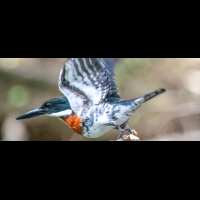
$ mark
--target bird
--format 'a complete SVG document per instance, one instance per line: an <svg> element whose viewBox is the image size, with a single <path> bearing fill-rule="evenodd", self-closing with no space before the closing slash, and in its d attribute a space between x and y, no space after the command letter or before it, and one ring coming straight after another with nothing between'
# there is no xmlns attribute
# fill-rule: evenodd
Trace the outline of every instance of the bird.
<svg viewBox="0 0 200 200"><path fill-rule="evenodd" d="M164 88L159 89L153 92L144 95L138 98L128 100L120 101L120 97L115 78L115 67L120 59L116 58L68 58L61 70L58 82L59 89L64 95L64 97L60 97L48 100L39 107L23 114L15 119L20 120L34 117L44 115L58 118L64 122L75 132L87 138L96 138L100 137L112 129L117 129L119 132L118 140L121 136L124 130L126 130L133 134L132 129L127 126L130 118L141 105L149 100L166 91Z"/></svg>

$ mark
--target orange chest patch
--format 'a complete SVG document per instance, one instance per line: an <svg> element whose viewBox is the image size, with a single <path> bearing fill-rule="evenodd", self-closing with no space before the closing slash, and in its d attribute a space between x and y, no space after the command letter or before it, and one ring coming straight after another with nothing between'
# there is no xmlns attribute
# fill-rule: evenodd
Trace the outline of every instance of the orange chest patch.
<svg viewBox="0 0 200 200"><path fill-rule="evenodd" d="M82 126L81 128L82 121L80 117L79 119L77 115L70 115L67 119L63 119L63 121L67 123L70 128L77 133L81 135L82 135Z"/></svg>

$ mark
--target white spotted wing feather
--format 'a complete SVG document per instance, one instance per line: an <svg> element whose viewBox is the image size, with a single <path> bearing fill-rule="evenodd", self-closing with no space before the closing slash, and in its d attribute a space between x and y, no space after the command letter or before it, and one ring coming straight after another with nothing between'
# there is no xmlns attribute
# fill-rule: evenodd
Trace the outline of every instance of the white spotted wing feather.
<svg viewBox="0 0 200 200"><path fill-rule="evenodd" d="M99 64L97 58L71 58L66 61L64 68L61 71L59 81L59 88L62 93L67 97L70 103L72 110L76 113L80 115L84 109L90 106L97 105L103 101L104 101L109 91L111 86L109 78L105 72Z"/></svg>

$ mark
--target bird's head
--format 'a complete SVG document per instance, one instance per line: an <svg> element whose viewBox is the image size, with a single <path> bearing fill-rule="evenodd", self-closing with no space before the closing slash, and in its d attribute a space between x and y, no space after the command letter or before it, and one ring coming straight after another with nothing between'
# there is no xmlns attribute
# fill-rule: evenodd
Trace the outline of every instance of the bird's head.
<svg viewBox="0 0 200 200"><path fill-rule="evenodd" d="M42 104L43 105L35 109L25 113L15 119L19 120L24 119L31 118L42 115L45 115L55 117L59 117L57 118L63 117L67 117L71 115L72 113L72 112L68 99L65 97L61 97L57 98L51 99Z"/></svg>

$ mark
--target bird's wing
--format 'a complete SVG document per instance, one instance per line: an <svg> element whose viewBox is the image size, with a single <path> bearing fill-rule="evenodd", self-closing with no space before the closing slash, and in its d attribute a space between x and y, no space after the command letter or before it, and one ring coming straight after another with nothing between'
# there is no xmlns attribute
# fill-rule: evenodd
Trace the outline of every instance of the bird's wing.
<svg viewBox="0 0 200 200"><path fill-rule="evenodd" d="M114 72L117 61L118 63L119 58L100 58L99 61L100 64L106 73L110 80L111 86L109 93L106 99L106 102L113 103L115 103L119 101L120 99L120 97L117 86L115 79L115 72Z"/></svg>
<svg viewBox="0 0 200 200"><path fill-rule="evenodd" d="M111 87L111 81L109 77L103 68L99 63L99 59L95 58L69 58L65 64L64 68L61 71L59 81L59 88L62 93L68 98L71 107L73 111L79 115L81 114L83 110L94 105L97 105L105 100L110 91Z"/></svg>

